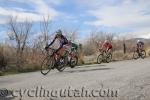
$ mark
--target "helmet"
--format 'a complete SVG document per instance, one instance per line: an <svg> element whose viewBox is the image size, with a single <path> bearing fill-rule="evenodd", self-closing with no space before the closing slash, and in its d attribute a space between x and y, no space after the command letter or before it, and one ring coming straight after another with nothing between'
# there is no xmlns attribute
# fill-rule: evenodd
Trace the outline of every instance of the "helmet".
<svg viewBox="0 0 150 100"><path fill-rule="evenodd" d="M108 43L110 41L106 40L105 39L104 43Z"/></svg>
<svg viewBox="0 0 150 100"><path fill-rule="evenodd" d="M56 35L60 35L58 36L62 35L62 31L60 29L56 31Z"/></svg>
<svg viewBox="0 0 150 100"><path fill-rule="evenodd" d="M139 40L137 40L137 43L142 42Z"/></svg>

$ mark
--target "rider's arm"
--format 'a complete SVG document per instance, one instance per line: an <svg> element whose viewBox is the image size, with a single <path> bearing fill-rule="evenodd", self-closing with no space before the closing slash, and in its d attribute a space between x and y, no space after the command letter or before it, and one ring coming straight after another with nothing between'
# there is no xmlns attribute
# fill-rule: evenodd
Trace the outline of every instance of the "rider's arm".
<svg viewBox="0 0 150 100"><path fill-rule="evenodd" d="M68 41L66 37L62 35L62 39L64 40L64 44L68 44Z"/></svg>
<svg viewBox="0 0 150 100"><path fill-rule="evenodd" d="M63 46L62 42L61 44L60 42L60 46L55 52L57 53Z"/></svg>
<svg viewBox="0 0 150 100"><path fill-rule="evenodd" d="M55 42L56 38L57 37L55 37L52 42L47 46L49 47L50 46Z"/></svg>
<svg viewBox="0 0 150 100"><path fill-rule="evenodd" d="M144 42L141 42L142 45L144 45Z"/></svg>
<svg viewBox="0 0 150 100"><path fill-rule="evenodd" d="M104 42L101 47L101 49L102 49L106 48L106 44Z"/></svg>

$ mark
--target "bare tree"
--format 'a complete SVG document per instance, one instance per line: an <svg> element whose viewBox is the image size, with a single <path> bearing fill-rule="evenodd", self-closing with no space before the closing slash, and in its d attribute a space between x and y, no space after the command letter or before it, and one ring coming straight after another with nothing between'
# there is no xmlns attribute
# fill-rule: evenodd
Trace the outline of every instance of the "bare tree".
<svg viewBox="0 0 150 100"><path fill-rule="evenodd" d="M78 31L80 27L79 25L79 27L72 29L69 30L67 29L68 30L64 29L64 33L65 33L67 38L69 39L67 40L72 40L70 41L75 42L78 36Z"/></svg>
<svg viewBox="0 0 150 100"><path fill-rule="evenodd" d="M52 26L52 21L50 20L50 16L49 15L47 16L43 16L43 21L40 22L40 32L42 32L38 35L36 37L33 42L32 55L32 60L36 60L37 62L37 56L36 58L37 54L42 55L43 55L47 52L44 51L44 47L48 45L48 41L50 36L50 30Z"/></svg>
<svg viewBox="0 0 150 100"><path fill-rule="evenodd" d="M106 33L106 39L110 41L111 43L113 40L116 35L115 33Z"/></svg>
<svg viewBox="0 0 150 100"><path fill-rule="evenodd" d="M68 32L67 35L68 39L72 41L73 42L75 42L77 38L77 32L75 31L70 31L72 32Z"/></svg>
<svg viewBox="0 0 150 100"><path fill-rule="evenodd" d="M23 57L23 53L27 42L28 36L31 32L32 26L32 22L30 22L27 20L26 20L23 22L19 22L17 21L17 17L10 17L10 18L7 25L8 31L9 32L8 35L10 39L15 41L16 45L16 54L17 60L16 64L19 69L20 69L20 68L23 63L22 59Z"/></svg>
<svg viewBox="0 0 150 100"><path fill-rule="evenodd" d="M109 33L95 30L91 32L90 35L90 36L84 45L85 51L84 49L85 54L90 55L96 53L98 50L101 42L102 44L105 39L106 39L112 42L115 35L114 33Z"/></svg>
<svg viewBox="0 0 150 100"><path fill-rule="evenodd" d="M8 59L6 57L4 50L4 46L0 44L0 71L3 70L7 69L6 68L7 62L8 64Z"/></svg>
<svg viewBox="0 0 150 100"><path fill-rule="evenodd" d="M40 27L42 35L43 40L42 43L43 41L45 45L48 45L48 39L50 30L52 23L51 25L52 21L50 19L49 14L47 17L43 17L43 21L40 23Z"/></svg>

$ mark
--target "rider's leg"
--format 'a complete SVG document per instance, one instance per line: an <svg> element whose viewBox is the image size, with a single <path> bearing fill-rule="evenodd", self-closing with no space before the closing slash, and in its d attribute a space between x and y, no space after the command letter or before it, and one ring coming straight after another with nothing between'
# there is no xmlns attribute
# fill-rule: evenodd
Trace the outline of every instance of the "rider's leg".
<svg viewBox="0 0 150 100"><path fill-rule="evenodd" d="M137 50L136 50L138 54L139 57L140 55L140 49L141 48L137 47Z"/></svg>
<svg viewBox="0 0 150 100"><path fill-rule="evenodd" d="M61 45L55 52L57 55L57 60L58 62L61 57L62 52L61 54L62 48L64 46Z"/></svg>
<svg viewBox="0 0 150 100"><path fill-rule="evenodd" d="M108 54L112 53L111 52L111 48L108 49Z"/></svg>
<svg viewBox="0 0 150 100"><path fill-rule="evenodd" d="M113 48L108 47L106 53L109 54L111 53L111 49Z"/></svg>
<svg viewBox="0 0 150 100"><path fill-rule="evenodd" d="M141 51L145 50L144 49L144 45L141 45Z"/></svg>

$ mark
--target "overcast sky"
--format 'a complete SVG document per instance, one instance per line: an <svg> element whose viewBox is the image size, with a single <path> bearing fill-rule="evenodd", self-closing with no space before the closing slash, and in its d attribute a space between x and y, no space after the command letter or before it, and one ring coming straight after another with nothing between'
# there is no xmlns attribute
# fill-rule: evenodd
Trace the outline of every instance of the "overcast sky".
<svg viewBox="0 0 150 100"><path fill-rule="evenodd" d="M112 32L117 33L120 35L125 35L139 37L150 38L150 0L0 0L0 39L2 40L8 37L6 35L6 30L3 26L7 23L9 16L18 16L20 22L27 18L33 21L35 26L34 27L36 31L33 33L33 37L39 34L39 29L38 24L41 20L42 22L42 17L45 16L50 15L53 24L52 28L52 32L58 29L59 28L70 29L70 30L74 29L78 29L78 37L81 38L86 38L89 33L93 30L97 30L107 32Z"/></svg>

